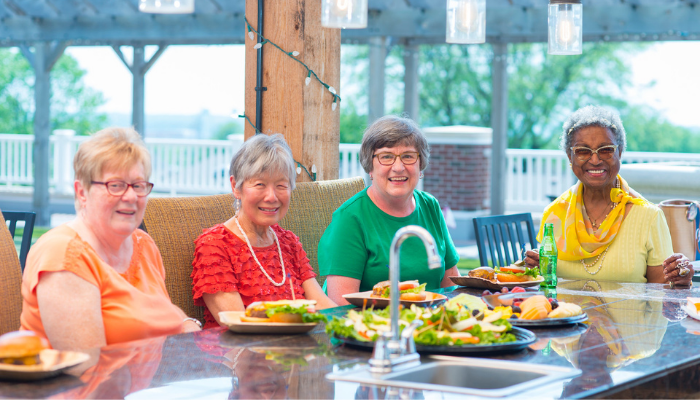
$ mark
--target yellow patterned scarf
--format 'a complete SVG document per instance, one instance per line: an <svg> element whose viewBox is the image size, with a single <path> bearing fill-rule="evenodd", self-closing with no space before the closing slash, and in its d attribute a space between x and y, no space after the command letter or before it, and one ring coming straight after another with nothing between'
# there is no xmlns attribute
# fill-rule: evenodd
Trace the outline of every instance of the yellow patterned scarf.
<svg viewBox="0 0 700 400"><path fill-rule="evenodd" d="M612 243L618 232L625 216L626 204L631 203L637 205L650 204L645 198L636 198L631 196L628 184L618 174L617 178L620 183L620 188L613 188L610 194L611 202L616 203L614 208L601 224L599 230L594 233L588 233L582 212L583 204L583 186L580 181L559 197L545 209L540 230L537 237L538 242L542 242L544 229L544 223L552 223L558 251L558 258L567 261L575 261L598 256Z"/></svg>

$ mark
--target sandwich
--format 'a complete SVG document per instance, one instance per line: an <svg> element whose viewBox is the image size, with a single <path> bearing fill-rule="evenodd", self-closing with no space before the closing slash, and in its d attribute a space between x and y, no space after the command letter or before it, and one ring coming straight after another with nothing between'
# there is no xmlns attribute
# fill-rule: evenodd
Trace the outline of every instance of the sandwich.
<svg viewBox="0 0 700 400"><path fill-rule="evenodd" d="M48 342L33 331L13 331L0 336L0 363L16 365L37 365L41 363L40 354L41 351L49 348Z"/></svg>
<svg viewBox="0 0 700 400"><path fill-rule="evenodd" d="M326 322L326 317L316 312L316 300L290 300L268 301L254 302L246 306L245 315L241 317L241 321L251 323L316 323L321 321Z"/></svg>
<svg viewBox="0 0 700 400"><path fill-rule="evenodd" d="M530 268L514 264L509 265L496 270L496 278L498 282L526 282L536 280L539 275L539 270L536 268Z"/></svg>
<svg viewBox="0 0 700 400"><path fill-rule="evenodd" d="M416 280L399 282L399 296L400 300L415 301L421 301L426 299L427 295L425 288L426 284L421 284ZM390 298L390 281L383 281L374 285L371 297L386 298Z"/></svg>
<svg viewBox="0 0 700 400"><path fill-rule="evenodd" d="M489 267L480 267L472 270L468 272L468 276L471 277L479 278L484 279L491 281L495 281L495 270Z"/></svg>

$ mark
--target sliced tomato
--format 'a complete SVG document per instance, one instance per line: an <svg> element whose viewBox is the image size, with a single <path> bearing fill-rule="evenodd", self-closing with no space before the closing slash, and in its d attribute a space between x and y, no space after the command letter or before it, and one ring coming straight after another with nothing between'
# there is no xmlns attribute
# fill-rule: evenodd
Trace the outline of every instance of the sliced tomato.
<svg viewBox="0 0 700 400"><path fill-rule="evenodd" d="M372 340L371 339L365 332L358 331L358 334L364 338L368 340Z"/></svg>
<svg viewBox="0 0 700 400"><path fill-rule="evenodd" d="M421 285L419 283L418 281L406 281L404 282L400 282L398 286L399 286L399 290L406 290L415 288Z"/></svg>
<svg viewBox="0 0 700 400"><path fill-rule="evenodd" d="M506 267L501 267L500 270L506 272L518 273L522 273L526 272L527 268L526 267L508 266Z"/></svg>

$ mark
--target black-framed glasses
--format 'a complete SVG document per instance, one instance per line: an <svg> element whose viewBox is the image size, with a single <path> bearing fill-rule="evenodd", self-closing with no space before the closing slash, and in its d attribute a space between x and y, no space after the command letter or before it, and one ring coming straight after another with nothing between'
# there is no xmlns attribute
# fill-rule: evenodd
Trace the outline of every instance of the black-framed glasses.
<svg viewBox="0 0 700 400"><path fill-rule="evenodd" d="M572 153L579 161L584 162L589 160L593 155L593 154L597 154L599 159L603 160L607 160L612 158L616 151L619 146L617 145L606 145L594 150L587 147L570 147Z"/></svg>
<svg viewBox="0 0 700 400"><path fill-rule="evenodd" d="M373 157L376 157L381 165L393 165L397 157L400 158L404 165L410 165L414 164L418 161L419 157L419 152L405 152L399 155L392 153L386 152L382 153L374 154Z"/></svg>
<svg viewBox="0 0 700 400"><path fill-rule="evenodd" d="M128 189L130 187L134 190L135 194L139 197L144 197L151 193L154 184L146 181L138 181L130 184L120 180L114 180L105 182L93 181L90 183L95 184L105 185L109 193L114 196L122 196Z"/></svg>

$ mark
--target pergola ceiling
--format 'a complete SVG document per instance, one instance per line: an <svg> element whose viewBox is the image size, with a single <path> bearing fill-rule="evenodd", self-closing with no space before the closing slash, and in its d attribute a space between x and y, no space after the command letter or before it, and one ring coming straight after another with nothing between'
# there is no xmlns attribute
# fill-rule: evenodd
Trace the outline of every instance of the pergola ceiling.
<svg viewBox="0 0 700 400"><path fill-rule="evenodd" d="M243 43L245 36L244 22L245 0L195 0L195 14L183 15L163 15L143 14L138 11L138 0L0 0L0 46L30 45L42 41L66 41L73 45L184 44L224 44ZM584 41L619 41L700 40L700 0L584 0ZM346 43L363 43L373 36L389 36L394 42L423 43L445 43L445 0L369 0L369 27L361 30L342 30L342 40ZM492 43L517 42L542 42L547 40L547 0L487 0L487 41Z"/></svg>

